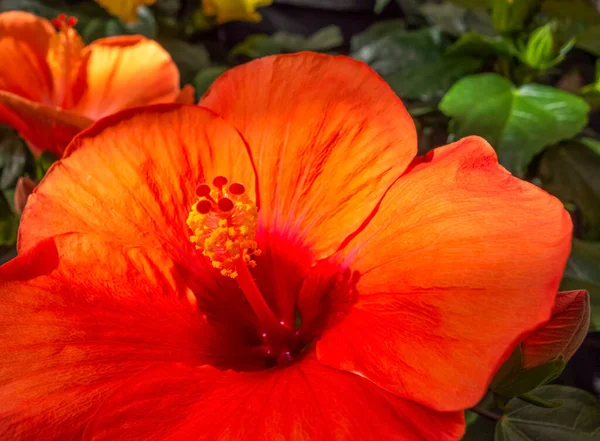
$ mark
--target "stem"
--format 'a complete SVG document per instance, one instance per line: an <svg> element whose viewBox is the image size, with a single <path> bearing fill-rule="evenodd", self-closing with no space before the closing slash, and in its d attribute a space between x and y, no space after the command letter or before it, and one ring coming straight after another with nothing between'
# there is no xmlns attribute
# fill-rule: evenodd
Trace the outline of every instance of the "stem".
<svg viewBox="0 0 600 441"><path fill-rule="evenodd" d="M474 406L473 408L469 409L471 411L485 417L494 421L498 421L502 418L500 416L479 406Z"/></svg>

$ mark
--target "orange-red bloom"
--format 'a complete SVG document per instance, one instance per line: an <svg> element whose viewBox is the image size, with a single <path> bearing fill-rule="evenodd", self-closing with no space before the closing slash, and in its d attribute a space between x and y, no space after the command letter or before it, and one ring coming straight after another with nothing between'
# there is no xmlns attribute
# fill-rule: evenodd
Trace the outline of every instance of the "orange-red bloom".
<svg viewBox="0 0 600 441"><path fill-rule="evenodd" d="M75 19L62 16L51 23L44 19L25 12L14 11L0 14L0 121L13 126L29 143L34 153L48 150L60 156L73 136L99 118L129 107L165 102L173 102L179 94L179 73L168 53L155 42L140 36L112 37L98 40L86 47L73 27Z"/></svg>
<svg viewBox="0 0 600 441"><path fill-rule="evenodd" d="M537 187L514 178L498 164L494 150L483 140L472 136L416 159L416 135L413 123L398 97L368 66L347 58L304 53L264 58L233 69L218 79L198 106L164 105L125 111L101 120L78 136L29 198L20 229L19 256L0 269L0 438L15 440L234 440L457 441L464 429L462 410L480 400L495 371L524 334L548 320L570 245L571 222L560 202Z"/></svg>

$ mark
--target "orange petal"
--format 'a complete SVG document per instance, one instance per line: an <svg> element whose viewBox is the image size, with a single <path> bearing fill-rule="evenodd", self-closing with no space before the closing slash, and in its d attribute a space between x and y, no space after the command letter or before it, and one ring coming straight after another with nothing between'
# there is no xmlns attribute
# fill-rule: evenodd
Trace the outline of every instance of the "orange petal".
<svg viewBox="0 0 600 441"><path fill-rule="evenodd" d="M343 322L326 333L318 345L318 359L332 366L359 373L392 392L440 410L458 410L474 405L480 399L497 368L523 335L548 319L570 248L571 220L558 200L533 185L515 178L499 165L493 149L481 138L471 137L433 151L418 163L392 187L372 220L343 252L348 265L362 275L358 283L358 301Z"/></svg>
<svg viewBox="0 0 600 441"><path fill-rule="evenodd" d="M48 441L80 439L84 427L101 402L133 375L153 364L176 363L202 364L211 361L209 342L220 343L212 333L209 337L206 323L199 315L194 304L189 302L189 293L170 260L158 250L143 250L133 247L123 247L116 243L106 243L98 236L65 235L53 240L49 239L0 268L0 416L0 439Z"/></svg>
<svg viewBox="0 0 600 441"><path fill-rule="evenodd" d="M14 127L25 140L29 142L32 152L37 155L43 151L49 151L60 157L65 148L75 135L92 123L90 119L74 113L31 101L9 92L0 91L0 121Z"/></svg>
<svg viewBox="0 0 600 441"><path fill-rule="evenodd" d="M125 439L132 441L153 440L196 440L201 433L203 439L248 441L265 440L292 441L375 441L397 439L405 441L457 441L465 430L462 413L439 413L387 393L371 383L357 376L325 367L309 359L288 367L249 373L217 370L209 366L195 367L176 365L149 370L138 376L104 403L83 436L83 441L99 441Z"/></svg>
<svg viewBox="0 0 600 441"><path fill-rule="evenodd" d="M195 198L195 189L198 184L222 174L233 180L244 182L250 194L254 193L254 175L244 143L236 131L209 111L196 106L185 106L174 104L163 104L140 109L131 109L103 119L75 138L61 161L54 164L43 181L30 196L21 223L19 245L21 252L43 239L70 232L97 233L133 246L162 247L170 252L174 258L190 259L197 254L189 240L190 232L185 222Z"/></svg>
<svg viewBox="0 0 600 441"><path fill-rule="evenodd" d="M50 40L55 33L54 28L47 20L25 12L13 11L0 14L0 66L0 90L10 92L29 100L50 104L52 97L52 81L50 71L46 61L46 56Z"/></svg>
<svg viewBox="0 0 600 441"><path fill-rule="evenodd" d="M262 227L286 240L311 246L317 258L333 253L345 237L360 225L387 188L405 169L416 153L416 134L413 122L399 99L383 80L366 65L349 58L307 53L262 58L228 71L215 81L199 104L213 110L237 128L249 144L257 169L260 191Z"/></svg>
<svg viewBox="0 0 600 441"><path fill-rule="evenodd" d="M181 104L195 104L195 90L193 86L187 83L181 90L178 95L175 99L175 102Z"/></svg>
<svg viewBox="0 0 600 441"><path fill-rule="evenodd" d="M80 74L85 80L86 87L79 102L71 110L95 119L111 114L123 109L157 103L173 102L179 93L179 73L169 54L155 41L139 36L119 36L97 40L88 46L89 58L82 66Z"/></svg>
<svg viewBox="0 0 600 441"><path fill-rule="evenodd" d="M590 301L589 294L583 290L577 291L559 292L556 297L551 319L532 334L522 343L523 363L525 368L533 367L551 361L562 355L566 361L576 352L587 334L590 322Z"/></svg>

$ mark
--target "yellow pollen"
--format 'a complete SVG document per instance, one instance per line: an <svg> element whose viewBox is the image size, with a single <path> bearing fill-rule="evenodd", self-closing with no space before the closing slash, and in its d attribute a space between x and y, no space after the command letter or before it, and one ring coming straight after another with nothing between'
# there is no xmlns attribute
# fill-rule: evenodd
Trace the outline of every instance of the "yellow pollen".
<svg viewBox="0 0 600 441"><path fill-rule="evenodd" d="M235 192L228 191L230 187L221 183L227 181L224 177L219 177L214 179L219 186L210 186L202 183L197 192L199 197L192 206L186 222L191 231L190 241L210 260L213 267L219 270L222 275L235 279L239 275L235 268L236 262L240 260L252 268L257 264L251 258L260 254L255 239L257 227L258 212L256 204L249 197L246 193L239 194L239 184L234 184Z"/></svg>

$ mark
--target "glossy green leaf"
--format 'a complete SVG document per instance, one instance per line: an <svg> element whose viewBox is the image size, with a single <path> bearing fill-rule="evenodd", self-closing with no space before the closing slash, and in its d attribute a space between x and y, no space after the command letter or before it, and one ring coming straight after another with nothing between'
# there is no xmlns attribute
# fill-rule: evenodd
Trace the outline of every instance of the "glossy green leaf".
<svg viewBox="0 0 600 441"><path fill-rule="evenodd" d="M387 6L391 1L392 0L375 0L374 12L377 14L380 14Z"/></svg>
<svg viewBox="0 0 600 441"><path fill-rule="evenodd" d="M564 274L560 289L563 290L584 289L588 291L590 295L591 315L592 323L591 327L595 329L600 329L600 241L586 241L574 239L572 245L572 250Z"/></svg>
<svg viewBox="0 0 600 441"><path fill-rule="evenodd" d="M558 359L527 369L523 369L511 378L493 388L494 392L500 395L508 397L516 397L527 393L539 387L548 383L557 378L564 369L566 364L563 358L559 357Z"/></svg>
<svg viewBox="0 0 600 441"><path fill-rule="evenodd" d="M195 89L196 93L196 97L199 99L208 89L213 82L223 73L229 69L225 66L212 66L201 70L195 77L193 82Z"/></svg>
<svg viewBox="0 0 600 441"><path fill-rule="evenodd" d="M36 180L39 182L45 175L52 164L58 160L58 157L52 153L48 151L44 151L36 160L35 164L36 170Z"/></svg>
<svg viewBox="0 0 600 441"><path fill-rule="evenodd" d="M263 34L256 34L252 35L242 42L234 47L230 52L230 56L244 56L252 59L270 55L285 53L291 53L303 51L308 51L325 52L337 48L343 44L343 36L340 29L336 26L331 25L324 28L318 31L309 37L282 32L277 32L270 36Z"/></svg>
<svg viewBox="0 0 600 441"><path fill-rule="evenodd" d="M0 195L0 246L7 246L15 244L17 235L19 221L10 206L3 192Z"/></svg>
<svg viewBox="0 0 600 441"><path fill-rule="evenodd" d="M6 126L0 127L0 190L6 190L14 186L17 180L23 173L27 159L27 150L23 142L14 131Z"/></svg>
<svg viewBox="0 0 600 441"><path fill-rule="evenodd" d="M578 234L585 238L592 239L600 239L600 173L600 155L580 141L573 141L547 149L541 159L538 173L542 181L544 189L556 196L565 203L574 204L577 208L577 214L575 218L575 227Z"/></svg>
<svg viewBox="0 0 600 441"><path fill-rule="evenodd" d="M475 420L467 426L466 431L464 435L461 439L461 441L494 441L494 437L495 427L496 423L490 419L481 416L477 416Z"/></svg>
<svg viewBox="0 0 600 441"><path fill-rule="evenodd" d="M375 44L382 39L397 34L405 34L405 24L403 20L386 20L374 24L364 31L353 36L350 43L350 50L357 58L364 57L368 57L368 51L362 54L358 52L366 47L367 48L371 45Z"/></svg>
<svg viewBox="0 0 600 441"><path fill-rule="evenodd" d="M386 76L385 78L393 89L400 97L408 99L418 99L426 101L432 99L439 98L457 81L464 76L477 71L481 67L482 63L481 59L470 57L463 57L443 56L438 60L413 67L404 71L400 71Z"/></svg>
<svg viewBox="0 0 600 441"><path fill-rule="evenodd" d="M589 108L582 98L552 87L535 84L529 84L517 88L507 79L495 74L486 73L467 77L456 83L444 97L440 105L441 111L452 118L455 135L460 138L469 135L479 135L487 139L496 149L501 163L518 176L523 176L526 168L532 158L547 146L575 136L586 125Z"/></svg>
<svg viewBox="0 0 600 441"><path fill-rule="evenodd" d="M508 409L496 426L495 441L597 441L600 434L600 410L595 397L581 390L563 386L550 385L539 388L534 393L541 398L548 401L556 400L561 402L561 407L547 408L534 405L519 399L514 399L508 402Z"/></svg>
<svg viewBox="0 0 600 441"><path fill-rule="evenodd" d="M531 15L534 11L538 4L539 0L492 0L492 22L497 31L503 33L518 31L523 29Z"/></svg>
<svg viewBox="0 0 600 441"><path fill-rule="evenodd" d="M448 2L440 3L427 3L420 7L421 14L425 16L430 24L436 26L448 34L458 37L467 32L474 32L478 34L490 35L494 35L494 29L489 14L485 11L468 9L460 7Z"/></svg>
<svg viewBox="0 0 600 441"><path fill-rule="evenodd" d="M157 40L169 53L180 71L180 80L182 85L190 83L201 69L208 67L210 64L210 57L208 51L203 45L197 44L191 44L181 40L172 38L164 38Z"/></svg>
<svg viewBox="0 0 600 441"><path fill-rule="evenodd" d="M447 51L447 55L459 55L476 56L484 58L498 56L510 57L518 55L518 50L511 41L501 36L490 37L471 32L468 32L461 36Z"/></svg>
<svg viewBox="0 0 600 441"><path fill-rule="evenodd" d="M371 29L367 30L369 39L362 35L352 41L353 57L367 63L385 79L400 97L408 99L416 99L427 100L441 97L446 90L460 78L479 69L481 65L480 59L468 56L452 55L444 55L449 43L435 27L411 32L406 32L399 28L388 27L386 34L381 27L375 31Z"/></svg>
<svg viewBox="0 0 600 441"><path fill-rule="evenodd" d="M600 13L589 0L544 0L541 6L541 10L546 17L556 23L558 36L561 40L565 41L576 38L576 46L597 56L600 56Z"/></svg>
<svg viewBox="0 0 600 441"><path fill-rule="evenodd" d="M489 7L491 3L492 0L449 0L453 3L464 8L479 9L484 9Z"/></svg>
<svg viewBox="0 0 600 441"><path fill-rule="evenodd" d="M435 28L426 28L415 31L408 32L390 25L385 28L379 27L373 29L369 28L365 32L353 38L351 42L351 56L368 64L381 75L385 75L407 69L430 62L435 62L442 56L449 42L444 38L439 30Z"/></svg>

